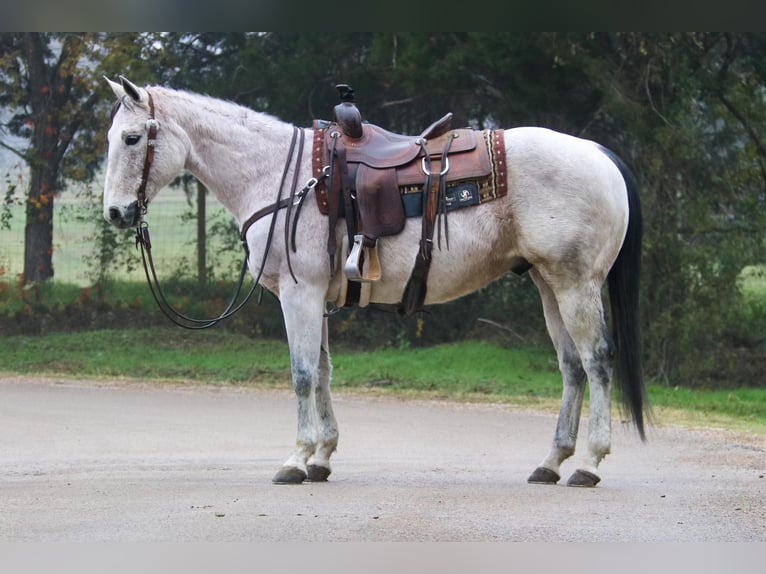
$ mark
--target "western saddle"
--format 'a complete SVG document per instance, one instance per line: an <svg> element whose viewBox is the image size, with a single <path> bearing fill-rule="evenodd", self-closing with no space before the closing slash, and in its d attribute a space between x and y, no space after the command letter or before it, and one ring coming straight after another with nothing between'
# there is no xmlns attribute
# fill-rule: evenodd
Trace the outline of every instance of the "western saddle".
<svg viewBox="0 0 766 574"><path fill-rule="evenodd" d="M396 134L364 121L355 103L353 90L348 84L339 84L340 103L335 106L333 121L315 120L312 160L314 175L321 182L316 188L318 207L330 219L327 248L333 273L338 249L335 232L338 219L345 218L350 251L343 268L347 281L341 307L356 304L364 307L369 301L370 283L380 280L382 273L378 252L379 238L401 233L407 217L421 217L421 241L411 275L399 306L399 313L408 315L421 309L425 300L434 232L438 227L438 244L441 249L442 227L447 250L449 246L447 213L458 208L481 203L506 194L505 153L502 130L451 129L452 112L447 114L429 126L418 136Z"/></svg>

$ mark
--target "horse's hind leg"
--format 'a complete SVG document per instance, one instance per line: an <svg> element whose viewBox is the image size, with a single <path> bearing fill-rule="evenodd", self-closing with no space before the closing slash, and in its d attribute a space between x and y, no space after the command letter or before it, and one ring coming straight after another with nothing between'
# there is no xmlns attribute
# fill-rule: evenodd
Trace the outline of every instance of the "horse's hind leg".
<svg viewBox="0 0 766 574"><path fill-rule="evenodd" d="M325 481L331 472L330 457L337 447L338 439L338 429L331 402L330 385L332 370L330 359L328 339L328 324L326 316L323 321L319 365L319 379L316 391L316 403L318 419L318 432L317 443L314 453L309 459L307 465L308 480L316 482Z"/></svg>
<svg viewBox="0 0 766 574"><path fill-rule="evenodd" d="M603 458L611 451L611 391L613 346L606 327L600 289L600 285L592 281L579 288L557 292L557 299L563 321L577 349L589 382L589 423L587 451L582 463L568 481L568 486L594 486L599 482L598 467Z"/></svg>
<svg viewBox="0 0 766 574"><path fill-rule="evenodd" d="M562 400L552 446L546 457L528 478L528 482L539 484L556 484L560 479L560 465L574 453L579 427L579 423L585 388L586 376L575 345L564 324L554 293L536 269L531 269L530 274L540 293L547 327L557 353L559 367L563 380Z"/></svg>

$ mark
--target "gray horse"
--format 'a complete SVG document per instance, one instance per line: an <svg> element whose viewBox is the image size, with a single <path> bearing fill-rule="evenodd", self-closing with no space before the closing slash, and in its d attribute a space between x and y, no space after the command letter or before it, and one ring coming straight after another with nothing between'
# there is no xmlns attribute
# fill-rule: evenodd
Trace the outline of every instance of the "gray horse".
<svg viewBox="0 0 766 574"><path fill-rule="evenodd" d="M541 128L528 127L503 130L506 195L449 213L449 246L432 249L425 305L448 302L478 289L524 263L540 293L548 331L556 350L563 381L562 402L551 449L528 478L529 483L558 483L561 463L574 454L586 381L589 385L590 407L587 447L568 485L595 486L600 480L598 466L611 447L611 391L613 376L619 384L624 405L643 440L646 403L639 356L638 297L642 228L639 200L633 176L618 157L594 142ZM288 338L293 383L298 403L297 445L274 477L275 484L327 480L339 435L330 397L331 366L325 306L344 300L346 281L341 264L330 267L326 250L329 223L314 201L307 201L293 227L295 249L268 249L272 237L286 236L287 217L251 218L260 211L277 212L274 197L285 179L312 182L312 154L293 154L293 136L299 129L268 115L222 100L157 86L138 87L121 76L119 83L108 80L118 100L108 134L109 153L104 195L104 217L120 229L138 226L151 200L184 169L193 174L215 194L242 228L250 220L243 235L250 252L249 271L280 300ZM395 305L401 301L421 243L421 221L409 217L401 232L379 240L380 279L367 284L369 302ZM611 335L606 323L601 290L607 281L613 327ZM349 249L342 217L335 231L337 244ZM306 141L313 141L314 129L303 129Z"/></svg>

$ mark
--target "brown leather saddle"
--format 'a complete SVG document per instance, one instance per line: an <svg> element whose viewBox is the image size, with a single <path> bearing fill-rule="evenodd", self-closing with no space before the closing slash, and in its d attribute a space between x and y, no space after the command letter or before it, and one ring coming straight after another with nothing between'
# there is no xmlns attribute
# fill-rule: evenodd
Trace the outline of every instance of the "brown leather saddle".
<svg viewBox="0 0 766 574"><path fill-rule="evenodd" d="M357 297L353 283L364 284L379 280L382 274L377 250L379 238L398 234L402 231L407 217L422 217L421 245L400 309L403 314L409 314L421 308L425 298L426 282L437 219L443 221L445 241L448 247L447 211L475 204L506 194L503 130L451 129L452 114L448 113L416 136L393 133L378 126L364 122L354 102L353 90L347 84L339 84L341 103L335 107L333 122L315 120L312 160L315 177L323 182L315 187L319 210L329 218L328 251L333 271L338 248L334 232L339 217L346 221L350 250L343 271L349 281L348 297L344 304L365 304L364 295Z"/></svg>

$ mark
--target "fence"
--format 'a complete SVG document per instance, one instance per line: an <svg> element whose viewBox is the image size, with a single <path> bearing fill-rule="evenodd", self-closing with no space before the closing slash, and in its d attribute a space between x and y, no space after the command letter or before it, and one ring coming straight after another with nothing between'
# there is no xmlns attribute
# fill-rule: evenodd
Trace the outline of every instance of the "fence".
<svg viewBox="0 0 766 574"><path fill-rule="evenodd" d="M93 284L96 278L105 274L115 280L144 281L140 253L135 249L134 231L112 230L103 220L101 213L101 200L87 190L66 190L55 199L53 231L53 253L54 281L84 287ZM191 197L180 187L171 187L162 191L153 202L146 219L150 227L154 259L160 276L177 275L195 278L198 274L198 232L196 220L198 211L197 196ZM205 251L203 258L206 278L217 277L227 278L236 274L242 255L233 221L220 203L210 194L205 194L205 230L201 243ZM22 198L16 196L5 200L4 213L4 225L0 226L0 282L12 281L23 272L25 212ZM101 255L107 242L113 242L112 251L106 261Z"/></svg>

